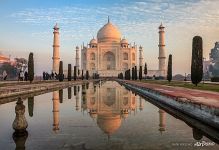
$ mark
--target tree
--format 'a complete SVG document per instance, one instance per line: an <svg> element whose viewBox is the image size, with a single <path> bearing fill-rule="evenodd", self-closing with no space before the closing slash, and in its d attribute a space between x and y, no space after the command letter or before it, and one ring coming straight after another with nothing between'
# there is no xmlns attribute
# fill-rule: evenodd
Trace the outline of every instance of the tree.
<svg viewBox="0 0 219 150"><path fill-rule="evenodd" d="M59 81L62 82L63 80L63 61L60 61L59 66Z"/></svg>
<svg viewBox="0 0 219 150"><path fill-rule="evenodd" d="M63 103L63 89L59 90L59 99L60 103Z"/></svg>
<svg viewBox="0 0 219 150"><path fill-rule="evenodd" d="M33 55L32 51L29 55L28 62L28 77L31 84L34 78L34 62Z"/></svg>
<svg viewBox="0 0 219 150"><path fill-rule="evenodd" d="M119 73L122 75L120 75L122 80L124 77L123 78L123 73Z"/></svg>
<svg viewBox="0 0 219 150"><path fill-rule="evenodd" d="M170 53L169 57L168 64L167 79L169 82L172 80L172 56Z"/></svg>
<svg viewBox="0 0 219 150"><path fill-rule="evenodd" d="M84 78L84 74L82 69L82 73L81 77L82 81Z"/></svg>
<svg viewBox="0 0 219 150"><path fill-rule="evenodd" d="M146 79L146 77L148 72L147 69L147 64L146 62L144 68L144 73Z"/></svg>
<svg viewBox="0 0 219 150"><path fill-rule="evenodd" d="M132 70L128 69L127 74L127 80L130 80L131 78L131 71Z"/></svg>
<svg viewBox="0 0 219 150"><path fill-rule="evenodd" d="M135 71L133 66L132 68L132 77L131 77L133 81L135 78Z"/></svg>
<svg viewBox="0 0 219 150"><path fill-rule="evenodd" d="M202 38L199 36L195 36L193 39L192 50L192 54L191 71L191 77L192 83L196 85L196 87L198 83L201 82L203 74L203 49Z"/></svg>
<svg viewBox="0 0 219 150"><path fill-rule="evenodd" d="M68 99L71 99L72 95L72 88L70 86L68 89Z"/></svg>
<svg viewBox="0 0 219 150"><path fill-rule="evenodd" d="M71 81L71 72L72 68L71 70L71 64L68 64L68 81Z"/></svg>
<svg viewBox="0 0 219 150"><path fill-rule="evenodd" d="M80 74L80 69L78 69L78 77Z"/></svg>
<svg viewBox="0 0 219 150"><path fill-rule="evenodd" d="M9 78L13 78L17 76L17 68L12 65L9 63L3 63L0 68L0 74L2 74L5 70Z"/></svg>
<svg viewBox="0 0 219 150"><path fill-rule="evenodd" d="M140 66L139 69L139 80L142 80L142 66Z"/></svg>
<svg viewBox="0 0 219 150"><path fill-rule="evenodd" d="M34 103L34 97L28 97L28 112L30 117L34 116L33 115Z"/></svg>
<svg viewBox="0 0 219 150"><path fill-rule="evenodd" d="M14 58L14 59L16 63L15 67L19 70L25 71L26 70L28 61L24 58Z"/></svg>
<svg viewBox="0 0 219 150"><path fill-rule="evenodd" d="M134 69L135 71L135 79L136 81L138 77L137 74L137 67L136 65Z"/></svg>
<svg viewBox="0 0 219 150"><path fill-rule="evenodd" d="M90 79L89 78L89 73L87 69L86 74L86 80Z"/></svg>
<svg viewBox="0 0 219 150"><path fill-rule="evenodd" d="M77 78L77 68L78 67L74 66L74 80L78 79Z"/></svg>

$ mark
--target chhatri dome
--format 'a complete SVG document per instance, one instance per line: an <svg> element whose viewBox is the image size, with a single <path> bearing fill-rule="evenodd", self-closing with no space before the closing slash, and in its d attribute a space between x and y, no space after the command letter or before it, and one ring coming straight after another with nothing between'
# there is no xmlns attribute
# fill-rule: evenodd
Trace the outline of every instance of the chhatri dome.
<svg viewBox="0 0 219 150"><path fill-rule="evenodd" d="M97 36L98 42L112 41L119 42L121 38L121 34L117 27L110 22L109 17L108 19L108 23L106 24L98 31Z"/></svg>
<svg viewBox="0 0 219 150"><path fill-rule="evenodd" d="M93 37L93 39L91 39L90 44L97 44L97 40Z"/></svg>
<svg viewBox="0 0 219 150"><path fill-rule="evenodd" d="M121 40L121 44L128 44L128 40L124 38Z"/></svg>

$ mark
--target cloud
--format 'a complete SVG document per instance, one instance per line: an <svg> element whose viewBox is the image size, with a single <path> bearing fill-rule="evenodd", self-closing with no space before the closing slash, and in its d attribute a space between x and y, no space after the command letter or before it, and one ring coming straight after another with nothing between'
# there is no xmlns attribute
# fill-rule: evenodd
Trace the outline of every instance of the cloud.
<svg viewBox="0 0 219 150"><path fill-rule="evenodd" d="M196 34L200 34L209 38L208 43L213 43L209 40L214 40L218 37L208 35L213 33L217 30L219 23L219 1L217 0L139 0L137 1L130 1L118 2L112 5L90 6L85 5L75 6L69 6L57 8L36 8L26 9L10 14L8 17L14 20L18 23L31 26L32 30L31 36L41 40L52 39L52 28L57 21L60 27L62 45L66 46L80 45L83 41L88 42L94 36L96 36L97 32L107 21L107 16L109 15L112 22L118 26L123 35L128 38L129 42L133 42L135 41L145 47L145 59L155 62L151 59L157 58L158 49L157 45L158 41L158 37L157 28L162 20L167 28L167 45L169 49L174 49L171 52L176 55L175 59L178 59L180 63L184 61L188 62L189 54L190 56L189 48L192 36ZM211 45L207 45L204 49L210 49ZM153 63L151 68L155 68L157 64ZM181 56L177 55L178 52Z"/></svg>
<svg viewBox="0 0 219 150"><path fill-rule="evenodd" d="M99 27L103 25L107 15L110 15L113 20L120 27L125 31L129 31L134 26L141 29L144 24L146 25L149 23L158 23L161 21L171 24L183 24L187 25L189 24L194 26L198 25L205 26L217 26L218 24L217 20L219 15L219 11L217 7L219 3L219 1L209 0L189 0L185 1L175 0L147 0L141 1L127 3L118 3L111 6L103 7L91 7L87 6L75 7L51 8L43 9L27 9L11 14L10 17L14 18L18 22L23 23L30 24L34 26L52 26L56 22L58 22L63 30L74 30L75 34L81 33L85 35L89 32L94 30L98 30ZM72 34L73 31L68 33ZM128 30L124 30L125 27Z"/></svg>

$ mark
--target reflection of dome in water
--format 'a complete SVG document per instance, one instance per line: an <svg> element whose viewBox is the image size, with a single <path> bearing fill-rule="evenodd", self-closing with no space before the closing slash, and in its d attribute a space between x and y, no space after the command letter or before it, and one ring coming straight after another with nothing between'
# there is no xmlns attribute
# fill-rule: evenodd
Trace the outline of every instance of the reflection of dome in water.
<svg viewBox="0 0 219 150"><path fill-rule="evenodd" d="M121 115L122 117L122 118L126 119L128 117L128 113L125 113Z"/></svg>
<svg viewBox="0 0 219 150"><path fill-rule="evenodd" d="M110 135L116 131L121 125L121 120L120 115L106 114L100 114L102 115L98 115L97 122L98 125L101 130L105 133L109 135Z"/></svg>

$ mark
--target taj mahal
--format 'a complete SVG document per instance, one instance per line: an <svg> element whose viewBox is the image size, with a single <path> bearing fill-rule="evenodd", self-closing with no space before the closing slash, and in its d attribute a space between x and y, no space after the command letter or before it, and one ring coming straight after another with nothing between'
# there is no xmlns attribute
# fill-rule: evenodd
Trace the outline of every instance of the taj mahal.
<svg viewBox="0 0 219 150"><path fill-rule="evenodd" d="M143 58L143 46L136 47L138 46L135 44L130 44L126 38L121 38L122 36L119 30L116 26L112 24L109 17L107 23L97 32L97 36L95 39L94 36L86 46L82 45L81 49L76 45L75 65L78 70L84 70L84 71L88 70L90 75L96 73L100 75L100 77L117 77L119 73L124 72L129 69L135 66L140 66L144 67ZM166 63L166 56L164 38L165 38L164 33L164 27L161 22L161 24L159 27L159 45L158 43L159 51L159 57L158 55L159 66L157 70L148 70L148 76L161 76L165 77L167 68ZM59 63L60 59L59 50L60 46L59 41L59 28L57 23L54 28L53 52L53 64L52 71L58 73ZM137 53L138 47L140 49Z"/></svg>

